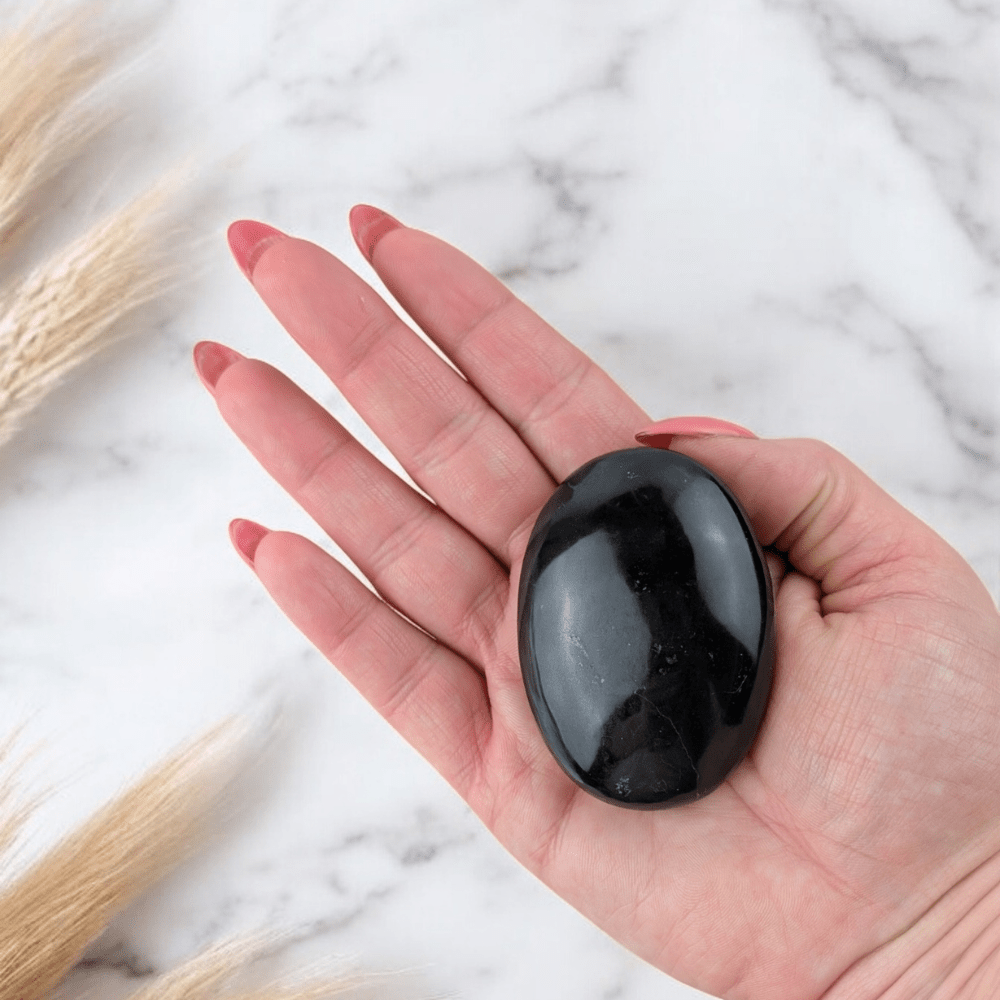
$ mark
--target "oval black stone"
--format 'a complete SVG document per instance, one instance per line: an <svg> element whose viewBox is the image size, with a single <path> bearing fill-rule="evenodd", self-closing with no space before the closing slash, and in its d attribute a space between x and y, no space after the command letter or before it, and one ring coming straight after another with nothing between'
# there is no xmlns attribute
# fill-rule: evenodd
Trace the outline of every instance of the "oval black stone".
<svg viewBox="0 0 1000 1000"><path fill-rule="evenodd" d="M662 449L640 447L599 456L568 476L541 510L528 543L519 585L519 655L528 698L546 743L563 769L578 785L607 802L635 808L660 808L697 799L717 787L746 754L760 726L770 689L774 657L772 586L762 552L739 502L710 471L690 458Z"/></svg>

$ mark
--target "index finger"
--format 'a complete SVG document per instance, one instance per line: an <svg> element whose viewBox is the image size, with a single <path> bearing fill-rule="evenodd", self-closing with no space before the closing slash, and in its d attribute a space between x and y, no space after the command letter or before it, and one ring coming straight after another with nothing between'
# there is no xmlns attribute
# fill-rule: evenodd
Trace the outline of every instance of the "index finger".
<svg viewBox="0 0 1000 1000"><path fill-rule="evenodd" d="M399 304L518 433L557 482L600 453L635 446L634 433L649 421L649 417L596 363L530 309L484 267L454 247L428 233L403 226L377 209L363 205L352 208L351 221L356 242Z"/></svg>

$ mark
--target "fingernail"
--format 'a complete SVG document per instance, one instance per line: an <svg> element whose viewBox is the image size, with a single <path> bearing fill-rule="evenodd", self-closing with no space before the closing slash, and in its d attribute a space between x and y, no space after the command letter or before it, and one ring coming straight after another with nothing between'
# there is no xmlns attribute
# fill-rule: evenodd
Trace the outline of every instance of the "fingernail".
<svg viewBox="0 0 1000 1000"><path fill-rule="evenodd" d="M367 260L371 262L374 249L383 236L394 229L403 227L402 223L381 210L370 205L358 204L351 209L349 215L350 226L357 246Z"/></svg>
<svg viewBox="0 0 1000 1000"><path fill-rule="evenodd" d="M668 448L674 436L694 437L731 436L756 439L757 435L740 425L710 417L700 416L688 416L665 419L636 432L635 439L642 445L661 448Z"/></svg>
<svg viewBox="0 0 1000 1000"><path fill-rule="evenodd" d="M237 518L232 521L229 526L229 532L231 540L237 550L246 563L253 569L254 565L254 555L261 540L270 533L268 529L252 520Z"/></svg>
<svg viewBox="0 0 1000 1000"><path fill-rule="evenodd" d="M227 239L232 253L237 263L248 279L252 279L253 272L260 257L265 250L274 243L287 237L281 231L258 221L250 220L238 220L230 225L227 231Z"/></svg>
<svg viewBox="0 0 1000 1000"><path fill-rule="evenodd" d="M245 359L240 353L224 345L210 341L200 341L193 347L193 358L197 373L206 388L213 392L216 384L224 370L236 361Z"/></svg>

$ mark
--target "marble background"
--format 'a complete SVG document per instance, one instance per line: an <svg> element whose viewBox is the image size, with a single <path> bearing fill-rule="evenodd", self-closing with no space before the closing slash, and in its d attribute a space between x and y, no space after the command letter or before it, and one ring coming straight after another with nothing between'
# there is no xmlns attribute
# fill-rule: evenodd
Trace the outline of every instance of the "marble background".
<svg viewBox="0 0 1000 1000"><path fill-rule="evenodd" d="M334 954L371 969L411 969L418 995L646 1000L698 996L632 957L519 868L436 774L394 734L285 619L229 545L227 520L241 515L330 544L229 433L194 373L189 352L197 339L217 339L279 366L400 471L307 357L275 323L231 260L223 235L230 220L249 216L324 244L387 295L349 236L347 210L358 201L374 204L465 249L608 370L655 418L696 412L734 420L765 436L816 436L833 443L953 543L1000 596L1000 4L995 0L548 0L278 0L140 3L112 7L112 20L145 12L151 44L120 93L127 115L61 184L44 231L53 240L136 192L189 152L200 158L201 207L192 220L206 247L191 288L142 318L128 340L91 361L50 398L0 458L0 722L44 743L32 774L57 790L32 822L33 844L44 846L174 747L236 709L284 703L286 724L252 779L256 797L224 837L143 899L100 940L68 986L130 988L224 935L265 926L292 931L286 968ZM0 21L27 9L23 0L1 0Z"/></svg>

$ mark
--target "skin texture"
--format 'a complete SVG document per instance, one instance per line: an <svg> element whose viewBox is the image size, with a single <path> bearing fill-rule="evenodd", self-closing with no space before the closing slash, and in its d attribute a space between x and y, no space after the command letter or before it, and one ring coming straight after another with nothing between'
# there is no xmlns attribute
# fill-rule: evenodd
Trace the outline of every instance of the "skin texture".
<svg viewBox="0 0 1000 1000"><path fill-rule="evenodd" d="M517 653L516 598L521 559L536 514L561 479L598 454L627 447L651 420L609 377L468 256L426 232L395 227L379 239L371 263L401 307L466 377L464 381L350 268L313 243L288 237L271 242L258 257L251 281L275 318L328 375L433 504L374 459L335 419L272 366L234 354L212 389L222 417L257 459L362 570L381 600L310 540L281 530L263 534L252 559L258 578L288 617L465 799L508 850L557 893L627 947L675 978L718 996L774 1000L846 997L962 995L989 973L1000 876L1000 616L987 590L960 555L834 450L817 441L674 437L669 446L705 464L733 490L749 514L776 581L777 664L765 722L747 758L711 796L677 809L638 813L600 803L565 778L542 742L524 693ZM966 976L960 961L978 944L983 954Z"/></svg>

